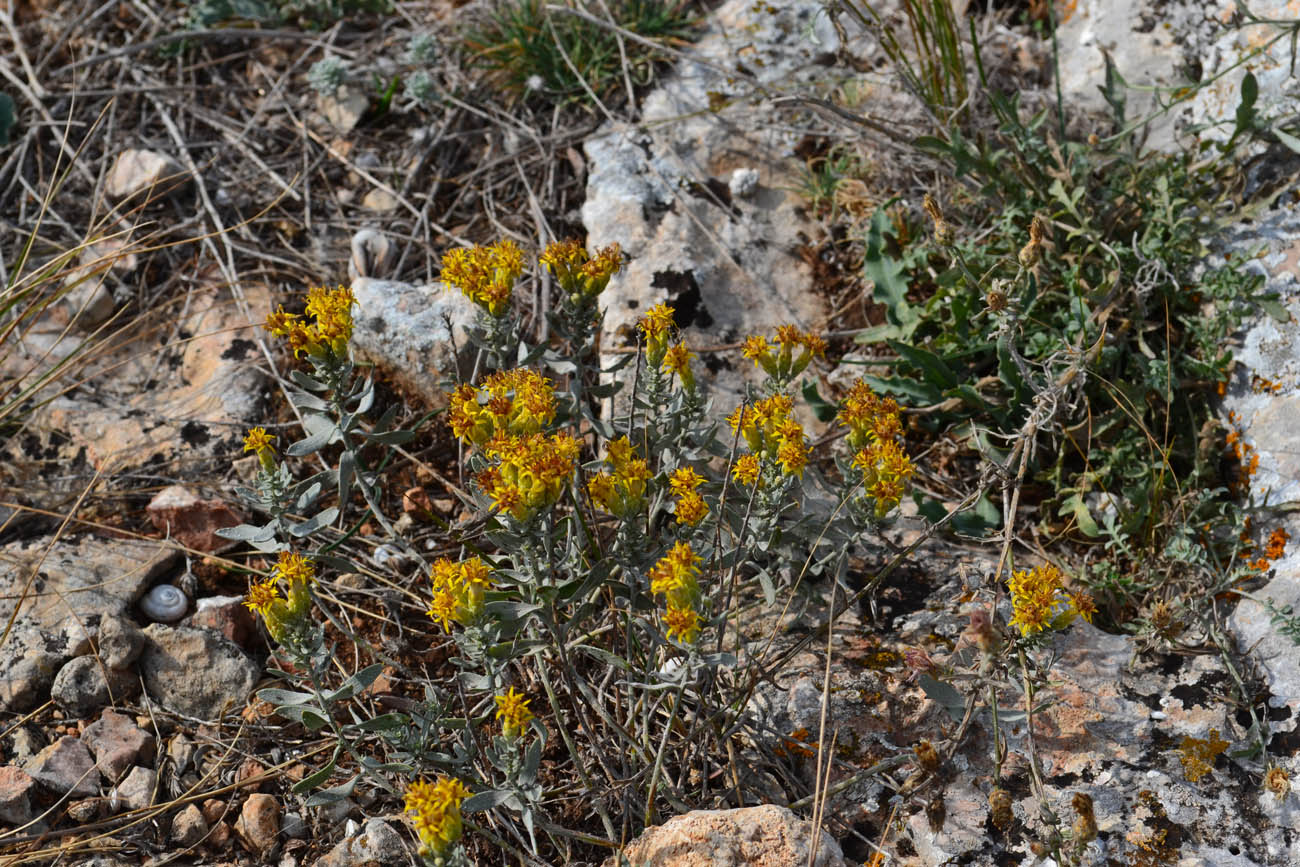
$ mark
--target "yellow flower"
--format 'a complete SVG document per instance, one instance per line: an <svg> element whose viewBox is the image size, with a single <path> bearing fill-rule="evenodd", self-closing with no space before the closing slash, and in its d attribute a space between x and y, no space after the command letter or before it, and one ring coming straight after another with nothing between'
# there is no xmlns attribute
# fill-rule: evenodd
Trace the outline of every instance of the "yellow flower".
<svg viewBox="0 0 1300 867"><path fill-rule="evenodd" d="M266 618L275 602L279 599L278 583L274 577L265 581L254 584L249 588L246 599L243 604L251 610Z"/></svg>
<svg viewBox="0 0 1300 867"><path fill-rule="evenodd" d="M745 358L752 360L771 377L780 382L786 382L806 369L813 356L823 355L826 348L825 340L814 333L801 331L794 325L786 324L778 327L775 346L762 336L751 336L744 342L742 353ZM776 348L776 354L771 353Z"/></svg>
<svg viewBox="0 0 1300 867"><path fill-rule="evenodd" d="M699 620L697 612L692 607L679 607L669 600L663 618L665 631L669 639L675 639L686 644L694 643L699 634Z"/></svg>
<svg viewBox="0 0 1300 867"><path fill-rule="evenodd" d="M785 474L800 476L807 461L809 451L800 424L792 417L793 403L786 395L777 395L757 402L751 407L738 407L728 419L733 431L741 433L756 460L777 461ZM755 466L752 477L758 478L758 472ZM746 471L748 475L750 465L746 463Z"/></svg>
<svg viewBox="0 0 1300 867"><path fill-rule="evenodd" d="M305 624L312 604L309 586L315 580L314 567L311 560L299 554L286 551L280 554L279 559L268 578L250 587L244 605L261 616L272 638L281 643L290 632L299 628ZM281 580L287 585L282 597L280 585Z"/></svg>
<svg viewBox="0 0 1300 867"><path fill-rule="evenodd" d="M273 472L275 465L275 451L272 444L276 437L271 435L262 427L254 427L248 431L243 442L243 452L256 452L260 465L265 472Z"/></svg>
<svg viewBox="0 0 1300 867"><path fill-rule="evenodd" d="M465 442L480 445L499 435L526 436L540 432L555 419L556 401L552 382L535 371L523 368L497 372L487 377L479 389L463 384L453 392L450 400L448 421L454 435Z"/></svg>
<svg viewBox="0 0 1300 867"><path fill-rule="evenodd" d="M900 502L906 483L914 473L914 467L900 446L895 441L879 441L859 450L853 458L852 466L861 472L863 488L867 496L873 498L876 503L875 510L877 518L882 518Z"/></svg>
<svg viewBox="0 0 1300 867"><path fill-rule="evenodd" d="M695 602L699 595L698 577L701 573L699 567L700 560L687 542L679 542L650 569L651 589L654 594L663 594L687 604Z"/></svg>
<svg viewBox="0 0 1300 867"><path fill-rule="evenodd" d="M670 476L669 483L670 488L674 494L681 495L687 492L695 491L705 480L692 467L680 467Z"/></svg>
<svg viewBox="0 0 1300 867"><path fill-rule="evenodd" d="M616 517L623 518L638 511L642 504L647 482L650 476L647 461L637 458L628 439L624 436L609 443L605 462L613 467L613 473L600 472L588 482L588 491L594 502L603 509Z"/></svg>
<svg viewBox="0 0 1300 867"><path fill-rule="evenodd" d="M333 290L317 287L309 288L305 313L315 321L308 325L301 316L284 312L282 308L268 315L264 327L273 335L287 340L296 356L304 352L315 359L345 358L353 327L351 308L357 303L351 288L340 286Z"/></svg>
<svg viewBox="0 0 1300 867"><path fill-rule="evenodd" d="M471 793L458 779L442 776L433 784L423 781L417 781L409 786L405 795L405 812L411 816L411 820L421 844L421 853L437 858L445 857L462 835L461 804Z"/></svg>
<svg viewBox="0 0 1300 867"><path fill-rule="evenodd" d="M484 446L484 453L497 463L477 475L476 482L492 499L496 508L523 523L558 501L576 466L581 449L581 442L567 432L551 436L535 433L528 436L497 436Z"/></svg>
<svg viewBox="0 0 1300 867"><path fill-rule="evenodd" d="M732 469L732 477L738 482L752 486L760 481L760 465L757 457L752 454L740 455L736 460Z"/></svg>
<svg viewBox="0 0 1300 867"><path fill-rule="evenodd" d="M1077 600L1063 588L1063 574L1055 565L1045 564L1026 571L1016 571L1008 582L1013 610L1011 624L1019 628L1023 636L1039 633L1050 628L1064 628L1080 614Z"/></svg>
<svg viewBox="0 0 1300 867"><path fill-rule="evenodd" d="M507 738L518 736L524 732L529 722L534 719L534 715L528 707L530 701L512 687L505 694L496 696L494 700L497 706L495 718L502 722L503 732Z"/></svg>
<svg viewBox="0 0 1300 867"><path fill-rule="evenodd" d="M484 590L492 588L491 568L476 556L457 563L445 558L439 558L432 566L430 576L432 595L427 614L442 626L446 632L450 632L452 621L466 627L475 624L483 614L484 604Z"/></svg>
<svg viewBox="0 0 1300 867"><path fill-rule="evenodd" d="M617 243L598 251L593 258L577 240L550 243L538 260L551 271L570 302L575 305L594 300L607 286L612 276L620 270L622 261L621 251Z"/></svg>
<svg viewBox="0 0 1300 867"><path fill-rule="evenodd" d="M456 287L493 317L500 317L507 311L515 282L523 271L523 252L513 241L505 240L486 247L459 248L448 251L442 258L440 277L446 283Z"/></svg>
<svg viewBox="0 0 1300 867"><path fill-rule="evenodd" d="M674 309L666 304L660 304L651 308L639 322L638 325L646 339L646 358L651 366L657 368L663 363L667 349L669 334L675 328Z"/></svg>
<svg viewBox="0 0 1300 867"><path fill-rule="evenodd" d="M839 422L849 428L848 442L851 448L860 449L872 443L895 440L902 435L899 405L891 398L879 398L866 383L859 379L853 385L841 404L841 408L837 418Z"/></svg>
<svg viewBox="0 0 1300 867"><path fill-rule="evenodd" d="M693 392L695 388L695 381L689 359L697 357L688 350L684 342L680 342L666 349L662 364L664 370L677 375L684 389L688 392Z"/></svg>
<svg viewBox="0 0 1300 867"><path fill-rule="evenodd" d="M678 499L675 508L676 519L679 524L694 526L698 525L708 514L708 506L702 497L695 491L688 491Z"/></svg>

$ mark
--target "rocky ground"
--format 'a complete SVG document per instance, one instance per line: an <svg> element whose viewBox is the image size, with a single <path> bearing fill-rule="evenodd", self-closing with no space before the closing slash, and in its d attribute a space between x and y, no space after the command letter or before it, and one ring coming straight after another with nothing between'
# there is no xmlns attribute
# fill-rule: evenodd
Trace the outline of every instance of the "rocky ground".
<svg viewBox="0 0 1300 867"><path fill-rule="evenodd" d="M90 275L0 355L0 381L28 386L35 410L3 441L0 480L0 864L414 864L412 838L395 800L365 786L336 804L308 809L288 788L322 761L306 739L287 739L254 688L281 683L268 673L271 643L240 601L245 585L232 544L213 533L243 518L232 491L255 471L238 447L245 428L283 415L278 368L258 326L287 283L352 282L360 304L355 349L385 372L383 387L415 417L446 399L438 383L467 362L464 335L473 307L429 278L436 250L485 234L506 203L525 216L501 216L513 233L539 235L521 191L549 172L545 209L556 226L585 234L592 248L618 241L630 261L605 294L607 353L627 346L629 324L663 300L686 312L690 344L720 350L782 321L834 332L862 285L838 278L827 225L798 193L809 140L848 135L830 114L796 99L854 79L860 103L904 135L913 119L867 34L837 33L812 0L772 4L735 0L704 10L702 28L636 101L563 130L482 109L363 122L367 100L317 99L301 83L321 39L360 61L398 55L399 34L454 25L456 10L414 3L390 20L299 37L205 41L181 67L131 48L171 31L124 7L103 35L82 27L58 50L51 6L6 12L7 38L26 50L5 73L46 117L67 118L79 61L95 59L120 102L87 87L116 131L69 172L85 201L52 205L55 221L109 227L76 261ZM1081 624L1058 636L1052 701L1035 721L1045 800L1013 757L1025 746L1022 720L1007 716L1013 823L996 827L990 816L990 721L923 687L904 655L919 648L949 660L969 623L962 605L998 551L935 537L860 605L830 598L779 623L789 663L758 691L751 708L791 756L791 780L770 779L768 804L718 802L650 830L628 853L634 864L837 864L866 862L880 846L896 864L1029 864L1045 807L1070 820L1075 794L1091 795L1099 833L1085 864L1300 865L1300 800L1265 787L1266 763L1300 778L1300 651L1262 602L1300 606L1300 553L1292 546L1260 587L1219 625L1236 670L1202 644L1153 645ZM1299 540L1300 461L1291 426L1299 404L1300 212L1283 200L1230 228L1211 257L1249 251L1292 313L1290 324L1263 318L1241 335L1240 365L1222 406L1261 456L1252 494ZM1214 73L1260 42L1261 27L1229 34L1220 26L1233 4L1078 2L1069 6L1059 41L1066 99L1092 105L1108 48L1132 85L1172 81L1192 59ZM368 564L327 579L324 591L369 639L399 659L369 691L380 705L435 664L409 569L372 544ZM432 440L396 487L445 520L459 515L445 444ZM1231 109L1241 76L1231 73L1152 133L1158 142ZM1051 48L990 18L985 23L1008 68L1045 76ZM1282 43L1254 60L1265 106L1295 99L1296 83ZM1269 756L1238 754L1251 721L1233 697L1247 684L1273 730ZM9 267L36 195L9 183L3 252ZM827 803L814 837L810 791L819 742L834 744ZM914 744L949 741L960 726L966 738L932 770L909 779ZM738 361L702 350L725 405L748 375ZM191 109L175 108L165 88L239 88L239 109L205 95ZM870 213L879 189L841 199L841 214ZM1189 772L1190 739L1211 745L1207 769ZM922 524L912 516L897 528L899 542L914 540ZM133 201L165 185L167 194L136 208ZM1300 15L1277 2L1262 17Z"/></svg>

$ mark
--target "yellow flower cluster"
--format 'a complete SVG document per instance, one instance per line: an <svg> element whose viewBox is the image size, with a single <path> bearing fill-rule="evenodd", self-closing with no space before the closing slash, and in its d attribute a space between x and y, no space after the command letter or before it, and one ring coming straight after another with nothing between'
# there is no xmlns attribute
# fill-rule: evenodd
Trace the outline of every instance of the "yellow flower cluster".
<svg viewBox="0 0 1300 867"><path fill-rule="evenodd" d="M275 450L273 444L275 437L271 435L262 427L254 427L248 431L243 442L243 452L252 452L256 454L262 470L269 473L273 471L275 466Z"/></svg>
<svg viewBox="0 0 1300 867"><path fill-rule="evenodd" d="M463 626L473 625L483 615L484 591L492 587L490 568L479 557L475 556L456 564L447 558L439 558L431 568L432 599L426 613L449 633L453 621Z"/></svg>
<svg viewBox="0 0 1300 867"><path fill-rule="evenodd" d="M765 337L755 335L746 339L742 350L744 357L752 360L770 376L782 382L786 382L803 371L815 356L825 355L826 343L820 336L810 332L802 332L795 325L787 324L778 327L776 340L773 345ZM794 351L799 350L798 356Z"/></svg>
<svg viewBox="0 0 1300 867"><path fill-rule="evenodd" d="M273 335L286 339L297 357L305 351L310 357L322 359L331 356L341 358L345 356L353 328L352 307L356 301L351 288L340 286L333 290L317 287L308 290L306 312L314 321L308 325L302 315L286 313L281 307L267 317L264 327Z"/></svg>
<svg viewBox="0 0 1300 867"><path fill-rule="evenodd" d="M708 506L696 489L705 481L692 467L680 467L669 477L669 487L678 498L675 507L675 512L678 523L693 527L699 524L708 514Z"/></svg>
<svg viewBox="0 0 1300 867"><path fill-rule="evenodd" d="M701 597L698 579L701 573L699 567L700 559L686 542L679 542L650 569L651 590L653 594L666 596L666 606L663 621L667 637L688 644L695 642L700 632L698 609Z"/></svg>
<svg viewBox="0 0 1300 867"><path fill-rule="evenodd" d="M289 630L301 624L311 608L310 586L315 580L314 566L311 560L299 554L283 551L280 556L268 579L254 584L249 588L244 605L261 616L272 638L281 643ZM281 596L281 581L285 586Z"/></svg>
<svg viewBox="0 0 1300 867"><path fill-rule="evenodd" d="M476 479L481 488L490 496L496 508L523 524L558 500L576 467L581 448L580 440L564 432L552 436L536 433L528 436L498 436L485 444L484 453L496 463L478 474Z"/></svg>
<svg viewBox="0 0 1300 867"><path fill-rule="evenodd" d="M493 697L497 707L495 718L501 722L504 735L508 738L513 738L522 734L534 716L528 706L530 700L511 687L504 694Z"/></svg>
<svg viewBox="0 0 1300 867"><path fill-rule="evenodd" d="M666 304L658 304L648 310L637 324L646 341L646 356L651 367L659 367L663 364L671 336L675 328L674 308Z"/></svg>
<svg viewBox="0 0 1300 867"><path fill-rule="evenodd" d="M1052 628L1063 628L1080 615L1090 623L1095 609L1091 599L1085 594L1071 594L1063 587L1063 575L1055 565L1045 564L1026 571L1016 571L1008 582L1013 610L1011 624L1019 628L1024 637Z"/></svg>
<svg viewBox="0 0 1300 867"><path fill-rule="evenodd" d="M508 309L514 285L523 270L524 262L523 252L513 241L504 240L492 245L453 249L444 254L441 264L441 280L455 287L494 317L501 317Z"/></svg>
<svg viewBox="0 0 1300 867"><path fill-rule="evenodd" d="M793 402L789 397L779 394L757 402L751 407L739 407L727 418L734 432L739 431L746 441L752 454L760 460L776 460L785 474L800 476L807 462L809 450L806 444L802 427L792 416ZM733 477L748 484L754 484L759 475L757 461L746 461L738 459L733 469Z"/></svg>
<svg viewBox="0 0 1300 867"><path fill-rule="evenodd" d="M449 423L455 436L465 442L480 445L498 436L526 436L538 433L555 419L556 399L551 381L534 371L524 368L493 372L478 389L465 383L456 388L450 400Z"/></svg>
<svg viewBox="0 0 1300 867"><path fill-rule="evenodd" d="M618 244L613 244L598 251L594 257L589 255L584 246L575 239L549 244L539 258L540 262L549 269L572 304L576 305L594 300L607 286L612 276L620 270L622 262L621 251Z"/></svg>
<svg viewBox="0 0 1300 867"><path fill-rule="evenodd" d="M901 444L902 430L898 404L891 398L880 398L863 380L857 380L841 404L838 420L849 429L848 442L856 451L852 464L862 475L862 484L866 495L874 499L876 518L882 518L900 502L906 484L915 471Z"/></svg>
<svg viewBox="0 0 1300 867"><path fill-rule="evenodd" d="M460 838L462 833L461 804L471 793L458 779L440 776L436 783L417 781L409 786L405 795L405 812L412 817L412 823L420 842L421 853L437 858L445 857Z"/></svg>
<svg viewBox="0 0 1300 867"><path fill-rule="evenodd" d="M662 370L676 375L686 391L693 393L695 389L695 382L690 362L696 355L689 351L683 340L667 348L664 355L661 365Z"/></svg>
<svg viewBox="0 0 1300 867"><path fill-rule="evenodd" d="M600 472L588 482L588 491L593 501L602 509L618 518L625 518L637 512L641 507L650 473L646 461L636 456L628 438L624 436L609 443L605 462L613 468L613 472Z"/></svg>

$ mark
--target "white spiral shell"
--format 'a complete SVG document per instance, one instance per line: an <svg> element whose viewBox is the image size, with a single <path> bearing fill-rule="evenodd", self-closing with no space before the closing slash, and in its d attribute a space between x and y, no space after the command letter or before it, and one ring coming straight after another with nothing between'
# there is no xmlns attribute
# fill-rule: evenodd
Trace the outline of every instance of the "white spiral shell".
<svg viewBox="0 0 1300 867"><path fill-rule="evenodd" d="M154 622L171 623L178 621L184 616L189 606L188 598L180 589L169 584L158 584L149 590L140 603L140 607L144 614Z"/></svg>

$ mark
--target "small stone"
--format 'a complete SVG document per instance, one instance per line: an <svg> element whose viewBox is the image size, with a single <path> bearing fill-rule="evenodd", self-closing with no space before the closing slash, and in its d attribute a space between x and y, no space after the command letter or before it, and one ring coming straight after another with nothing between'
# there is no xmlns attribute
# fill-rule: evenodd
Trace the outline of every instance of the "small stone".
<svg viewBox="0 0 1300 867"><path fill-rule="evenodd" d="M208 848L217 851L224 849L228 846L230 840L233 832L229 823L221 822L214 826L206 841Z"/></svg>
<svg viewBox="0 0 1300 867"><path fill-rule="evenodd" d="M310 832L308 825L300 814L295 812L289 812L283 816L281 824L281 833L286 837L290 839L301 840L307 838Z"/></svg>
<svg viewBox="0 0 1300 867"><path fill-rule="evenodd" d="M359 277L381 278L385 276L392 256L392 245L386 235L374 229L362 229L355 233L351 242L351 254L348 267L350 280L354 281Z"/></svg>
<svg viewBox="0 0 1300 867"><path fill-rule="evenodd" d="M139 690L138 678L131 672L119 669L106 669L102 661L93 655L76 657L64 665L55 677L51 690L51 698L72 716L78 718L90 715L98 709L114 702L133 697Z"/></svg>
<svg viewBox="0 0 1300 867"><path fill-rule="evenodd" d="M255 788L261 785L262 780L256 779L264 773L264 769L261 763L256 760L250 758L242 762L236 773L235 779L236 783L244 784L247 781L254 781L247 783L248 787Z"/></svg>
<svg viewBox="0 0 1300 867"><path fill-rule="evenodd" d="M145 630L146 644L141 663L146 687L151 697L172 712L205 720L218 719L228 707L242 707L262 670L237 645L211 631L184 627L175 628L155 623Z"/></svg>
<svg viewBox="0 0 1300 867"><path fill-rule="evenodd" d="M205 819L210 826L222 821L229 810L227 802L218 799L210 798L203 802L201 809Z"/></svg>
<svg viewBox="0 0 1300 867"><path fill-rule="evenodd" d="M395 210L398 206L399 202L396 196L384 189L375 188L368 191L362 200L362 207L372 211L383 213Z"/></svg>
<svg viewBox="0 0 1300 867"><path fill-rule="evenodd" d="M401 835L382 819L373 818L367 821L359 834L348 836L323 857L316 862L316 867L356 867L373 862L381 864L402 864L410 860Z"/></svg>
<svg viewBox="0 0 1300 867"><path fill-rule="evenodd" d="M111 197L121 199L159 187L161 192L167 192L180 186L189 179L184 169L171 157L155 151L134 148L121 151L105 179L105 192Z"/></svg>
<svg viewBox="0 0 1300 867"><path fill-rule="evenodd" d="M222 500L201 498L187 487L180 485L171 485L163 489L152 499L147 508L150 519L155 528L189 548L208 553L218 553L236 546L238 542L215 535L217 530L236 526L243 521L238 512Z"/></svg>
<svg viewBox="0 0 1300 867"><path fill-rule="evenodd" d="M173 820L171 831L171 841L177 845L187 847L195 845L207 835L209 828L198 807L193 804L188 804Z"/></svg>
<svg viewBox="0 0 1300 867"><path fill-rule="evenodd" d="M75 824L87 824L100 818L104 807L104 798L90 798L70 803L67 808L67 815Z"/></svg>
<svg viewBox="0 0 1300 867"><path fill-rule="evenodd" d="M127 617L108 617L101 621L97 643L98 655L108 669L126 669L138 659L144 644L144 635L138 626Z"/></svg>
<svg viewBox="0 0 1300 867"><path fill-rule="evenodd" d="M252 612L244 605L242 597L234 596L213 596L198 599L193 613L185 623L196 628L212 630L244 649L251 649L258 638L257 624Z"/></svg>
<svg viewBox="0 0 1300 867"><path fill-rule="evenodd" d="M839 844L823 829L815 860L810 859L811 822L800 819L787 809L774 804L721 811L694 811L674 817L662 825L648 829L619 855L606 859L604 867L625 863L663 867L699 867L706 865L808 865L815 867L845 867L846 863Z"/></svg>
<svg viewBox="0 0 1300 867"><path fill-rule="evenodd" d="M413 514L418 517L426 517L431 511L431 503L426 489L420 485L409 489L403 493L402 508L404 513Z"/></svg>
<svg viewBox="0 0 1300 867"><path fill-rule="evenodd" d="M75 797L90 797L98 794L100 775L88 748L77 737L65 736L44 749L27 763L26 770L38 782L57 795L70 793Z"/></svg>
<svg viewBox="0 0 1300 867"><path fill-rule="evenodd" d="M9 735L8 749L10 760L16 764L21 764L37 754L44 746L43 741L28 726L18 726Z"/></svg>
<svg viewBox="0 0 1300 867"><path fill-rule="evenodd" d="M120 811L129 811L143 809L152 805L158 775L154 770L136 765L115 788L116 802L116 809ZM110 795L110 804L114 800Z"/></svg>
<svg viewBox="0 0 1300 867"><path fill-rule="evenodd" d="M343 822L359 809L357 804L351 797L342 799L319 807L316 814L319 822L327 826L334 826Z"/></svg>
<svg viewBox="0 0 1300 867"><path fill-rule="evenodd" d="M344 84L333 94L319 95L317 105L324 118L339 132L348 132L355 128L368 109L369 103L365 94Z"/></svg>
<svg viewBox="0 0 1300 867"><path fill-rule="evenodd" d="M111 318L116 308L116 304L113 293L103 281L102 276L98 277L80 269L68 278L75 283L63 293L61 302L75 328L82 333L92 332ZM82 278L78 283L74 278L80 274Z"/></svg>
<svg viewBox="0 0 1300 867"><path fill-rule="evenodd" d="M279 816L279 806L274 797L270 795L257 793L249 796L234 827L235 832L241 842L251 853L259 855L269 852L276 842L280 827Z"/></svg>
<svg viewBox="0 0 1300 867"><path fill-rule="evenodd" d="M759 181L759 174L757 170L752 168L738 168L733 171L729 181L729 189L733 197L745 199L751 197L757 189Z"/></svg>
<svg viewBox="0 0 1300 867"><path fill-rule="evenodd" d="M20 768L12 766L2 766L0 770L0 821L16 825L24 824L34 817L31 800L36 782L30 775Z"/></svg>
<svg viewBox="0 0 1300 867"><path fill-rule="evenodd" d="M133 765L152 762L155 749L155 737L137 726L132 718L109 709L105 709L99 720L86 728L82 739L94 753L99 770L111 781L116 780Z"/></svg>

